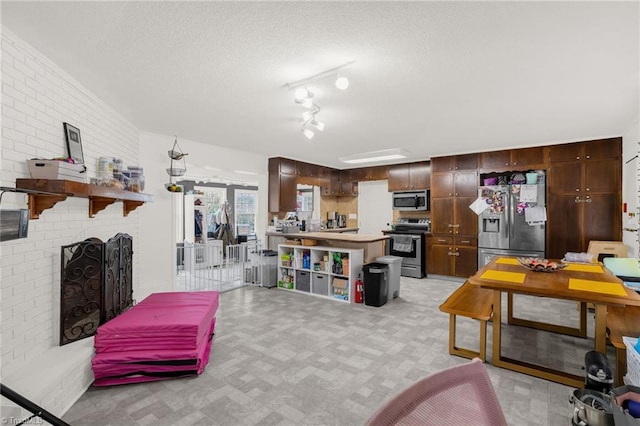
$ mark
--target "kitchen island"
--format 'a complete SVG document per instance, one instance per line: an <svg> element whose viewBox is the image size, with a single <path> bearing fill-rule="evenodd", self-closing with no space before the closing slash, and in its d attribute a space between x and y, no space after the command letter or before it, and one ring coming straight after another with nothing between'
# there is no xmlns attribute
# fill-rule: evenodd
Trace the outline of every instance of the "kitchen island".
<svg viewBox="0 0 640 426"><path fill-rule="evenodd" d="M364 249L364 263L374 262L377 257L384 256L384 243L389 237L385 235L371 234L362 234L326 232L300 232L298 233L286 233L281 235L290 240L310 240L317 241L318 245L330 247L336 247L348 249Z"/></svg>
<svg viewBox="0 0 640 426"><path fill-rule="evenodd" d="M271 250L277 250L278 245L285 243L287 239L295 239L300 237L290 237L291 233L275 232L265 232L266 242L266 247ZM355 227L351 228L327 228L315 233L349 233L353 234L358 232L359 228ZM298 234L306 234L309 232L299 232Z"/></svg>

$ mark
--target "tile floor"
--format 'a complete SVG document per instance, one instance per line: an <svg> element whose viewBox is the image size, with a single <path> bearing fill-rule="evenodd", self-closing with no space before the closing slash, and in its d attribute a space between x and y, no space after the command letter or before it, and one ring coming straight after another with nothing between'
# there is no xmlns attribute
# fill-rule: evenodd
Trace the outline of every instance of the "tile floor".
<svg viewBox="0 0 640 426"><path fill-rule="evenodd" d="M420 280L402 277L399 298L379 308L363 305L353 305L288 291L250 286L222 293L215 339L209 365L201 376L148 383L89 389L64 416L64 420L75 426L90 425L362 425L384 401L425 375L468 360L448 354L448 316L437 308L461 282L440 277ZM509 425L570 425L572 408L568 401L572 388L491 366L489 357L487 367ZM585 353L593 347L593 340L560 336L519 327L505 326L503 336L506 355L522 357L583 375L582 367ZM576 324L579 316L574 302L522 297L516 299L516 311L521 317L544 318L566 324ZM459 345L477 348L479 323L466 318L459 318ZM488 354L491 350L491 329L488 325ZM590 313L589 322L592 327L593 317ZM615 359L608 355L612 365Z"/></svg>

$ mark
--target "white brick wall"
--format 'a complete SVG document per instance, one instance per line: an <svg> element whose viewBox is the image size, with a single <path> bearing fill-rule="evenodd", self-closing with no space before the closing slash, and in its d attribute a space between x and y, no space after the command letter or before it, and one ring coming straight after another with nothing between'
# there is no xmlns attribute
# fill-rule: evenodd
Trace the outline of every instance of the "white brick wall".
<svg viewBox="0 0 640 426"><path fill-rule="evenodd" d="M42 213L39 220L30 221L28 238L0 243L1 347L3 383L39 403L43 403L48 411L61 414L84 390L93 379L90 371L91 344L83 343L74 351L58 347L60 281L60 247L92 236L105 240L122 231L134 236L134 293L137 276L137 256L139 220L137 210L123 218L121 202L113 203L90 220L88 216L88 199L69 198ZM16 178L30 178L25 160L35 157L50 158L66 155L63 122L68 122L80 130L85 160L89 176L95 176L98 157L111 156L122 158L126 166L138 164L139 130L75 81L71 76L8 30L2 27L2 89L1 173L1 186L14 187ZM26 196L22 194L4 193L1 208L26 208ZM60 356L71 352L80 353L76 357ZM52 368L51 362L55 362L58 368Z"/></svg>

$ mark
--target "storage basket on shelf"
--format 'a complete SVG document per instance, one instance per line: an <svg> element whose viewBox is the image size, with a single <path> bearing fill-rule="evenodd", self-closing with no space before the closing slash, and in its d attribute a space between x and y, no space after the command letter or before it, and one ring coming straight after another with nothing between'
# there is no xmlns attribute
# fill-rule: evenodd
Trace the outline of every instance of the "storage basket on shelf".
<svg viewBox="0 0 640 426"><path fill-rule="evenodd" d="M36 179L65 180L69 180L84 183L86 183L85 164L75 164L64 161L54 160L37 160L26 160L31 178Z"/></svg>

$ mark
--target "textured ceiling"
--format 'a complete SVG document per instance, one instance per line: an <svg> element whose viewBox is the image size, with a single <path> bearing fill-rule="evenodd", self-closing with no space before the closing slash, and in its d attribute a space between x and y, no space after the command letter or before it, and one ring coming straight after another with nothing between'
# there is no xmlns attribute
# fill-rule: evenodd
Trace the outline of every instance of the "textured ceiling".
<svg viewBox="0 0 640 426"><path fill-rule="evenodd" d="M38 49L142 130L273 156L279 155L340 168L348 168L337 157L388 148L403 148L411 153L410 161L443 155L622 135L639 115L639 2L127 2L2 2L2 24ZM308 85L322 109L317 118L327 122L326 129L309 142L300 132L302 107L293 103L293 96L284 85L348 62L356 61L345 73L352 83L347 91L337 91L328 78Z"/></svg>

